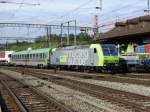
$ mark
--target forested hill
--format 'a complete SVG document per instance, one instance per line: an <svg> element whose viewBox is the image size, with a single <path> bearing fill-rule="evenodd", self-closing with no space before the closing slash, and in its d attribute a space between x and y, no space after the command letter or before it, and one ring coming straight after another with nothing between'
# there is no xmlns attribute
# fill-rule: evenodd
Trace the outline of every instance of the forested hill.
<svg viewBox="0 0 150 112"><path fill-rule="evenodd" d="M37 48L44 48L50 46L54 48L55 47L59 47L61 42L60 41L61 39L59 35L54 35L56 34L50 36L50 42L48 46L48 41L47 37L42 36L35 39L34 42L24 41L21 42L18 40L17 39L15 43L11 43L10 45L10 43L6 44L4 48L2 49L11 50L26 50L28 48L36 49ZM91 43L93 37L85 33L79 33L81 34L77 35L77 45L80 45L87 44ZM72 34L71 33L69 37L70 41L70 45L74 45L74 35ZM63 45L66 45L67 43L67 34L64 38L63 36Z"/></svg>

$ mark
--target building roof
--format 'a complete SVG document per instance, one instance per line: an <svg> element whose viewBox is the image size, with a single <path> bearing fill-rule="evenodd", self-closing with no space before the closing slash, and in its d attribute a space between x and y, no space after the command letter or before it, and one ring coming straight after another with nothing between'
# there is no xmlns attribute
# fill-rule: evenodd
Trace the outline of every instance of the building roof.
<svg viewBox="0 0 150 112"><path fill-rule="evenodd" d="M114 39L118 37L122 37L127 36L141 34L150 33L150 16L141 16L143 17L139 17L132 19L128 20L124 22L118 22L115 24L115 28L105 33L100 34L99 38L95 39L98 40L104 40L111 39L115 38Z"/></svg>

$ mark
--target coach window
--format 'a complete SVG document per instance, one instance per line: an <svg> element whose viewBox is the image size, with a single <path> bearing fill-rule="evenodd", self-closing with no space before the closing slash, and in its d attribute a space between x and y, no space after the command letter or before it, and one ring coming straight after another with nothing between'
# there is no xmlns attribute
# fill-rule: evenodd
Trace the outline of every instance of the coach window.
<svg viewBox="0 0 150 112"><path fill-rule="evenodd" d="M46 58L46 54L44 52L44 58Z"/></svg>
<svg viewBox="0 0 150 112"><path fill-rule="evenodd" d="M32 54L33 58L34 61L34 54Z"/></svg>
<svg viewBox="0 0 150 112"><path fill-rule="evenodd" d="M29 59L32 59L32 55L30 53L29 55Z"/></svg>
<svg viewBox="0 0 150 112"><path fill-rule="evenodd" d="M42 59L44 59L44 53L42 53Z"/></svg>
<svg viewBox="0 0 150 112"><path fill-rule="evenodd" d="M32 54L30 54L29 58L32 59Z"/></svg>
<svg viewBox="0 0 150 112"><path fill-rule="evenodd" d="M40 59L42 59L42 53L40 53Z"/></svg>
<svg viewBox="0 0 150 112"><path fill-rule="evenodd" d="M24 55L25 57L26 60L26 54Z"/></svg>
<svg viewBox="0 0 150 112"><path fill-rule="evenodd" d="M44 59L44 53L42 53L42 59Z"/></svg>
<svg viewBox="0 0 150 112"><path fill-rule="evenodd" d="M38 60L38 54L36 54L36 60Z"/></svg>
<svg viewBox="0 0 150 112"><path fill-rule="evenodd" d="M42 52L42 60L44 56L44 55Z"/></svg>
<svg viewBox="0 0 150 112"><path fill-rule="evenodd" d="M33 60L35 60L35 54L33 54Z"/></svg>
<svg viewBox="0 0 150 112"><path fill-rule="evenodd" d="M33 57L33 53L32 56L32 61L34 58Z"/></svg>
<svg viewBox="0 0 150 112"><path fill-rule="evenodd" d="M40 58L40 54L38 52L37 56L38 55L37 59L39 60Z"/></svg>
<svg viewBox="0 0 150 112"><path fill-rule="evenodd" d="M39 59L42 59L41 54L40 52L39 57Z"/></svg>
<svg viewBox="0 0 150 112"><path fill-rule="evenodd" d="M24 53L22 56L22 59L24 59Z"/></svg>
<svg viewBox="0 0 150 112"><path fill-rule="evenodd" d="M29 56L31 55L27 54L27 58L29 59Z"/></svg>

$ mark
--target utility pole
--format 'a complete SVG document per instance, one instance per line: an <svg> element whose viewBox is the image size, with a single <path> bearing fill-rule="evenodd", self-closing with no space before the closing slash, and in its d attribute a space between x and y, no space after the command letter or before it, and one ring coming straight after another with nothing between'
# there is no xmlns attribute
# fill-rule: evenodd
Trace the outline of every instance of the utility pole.
<svg viewBox="0 0 150 112"><path fill-rule="evenodd" d="M150 8L150 1L148 0L147 6L148 4L148 14L149 16Z"/></svg>
<svg viewBox="0 0 150 112"><path fill-rule="evenodd" d="M98 15L94 15L94 31L93 29L94 33L94 41L97 37L98 39L99 34L98 27Z"/></svg>
<svg viewBox="0 0 150 112"><path fill-rule="evenodd" d="M76 32L77 28L77 24L76 20L72 20L70 21L66 21L68 22L61 23L61 47L63 43L62 44L63 39L62 41L63 29L63 25L67 23L68 30L67 41L67 45L70 45L70 23L74 22L72 23L74 23L75 32L74 41L74 45L76 45L76 36L77 30Z"/></svg>
<svg viewBox="0 0 150 112"><path fill-rule="evenodd" d="M5 51L9 50L8 49L8 42L6 41L5 47Z"/></svg>
<svg viewBox="0 0 150 112"><path fill-rule="evenodd" d="M145 10L143 11L147 13L147 15L150 15L150 1L148 0L147 1L147 10Z"/></svg>
<svg viewBox="0 0 150 112"><path fill-rule="evenodd" d="M68 32L67 41L67 45L71 44L70 43L70 38L69 40L70 36L70 30L69 25L70 27L70 22L68 20L67 24L68 22Z"/></svg>
<svg viewBox="0 0 150 112"><path fill-rule="evenodd" d="M77 45L77 28L76 30L77 25L77 21L75 19L75 28L74 41L74 45Z"/></svg>
<svg viewBox="0 0 150 112"><path fill-rule="evenodd" d="M100 12L102 9L102 0L100 0Z"/></svg>
<svg viewBox="0 0 150 112"><path fill-rule="evenodd" d="M45 38L46 43L45 47L48 47L48 27L46 27L46 40Z"/></svg>
<svg viewBox="0 0 150 112"><path fill-rule="evenodd" d="M50 43L51 39L50 40L51 36L51 27L47 27L46 30L47 36L47 40L46 38L47 42L47 46L48 48L51 47L51 41Z"/></svg>
<svg viewBox="0 0 150 112"><path fill-rule="evenodd" d="M61 24L61 46L63 46L63 24Z"/></svg>
<svg viewBox="0 0 150 112"><path fill-rule="evenodd" d="M51 38L52 30L51 25L48 30L49 32L49 37L48 35L49 39L48 37L49 45L48 43L49 46L47 47L52 47Z"/></svg>
<svg viewBox="0 0 150 112"><path fill-rule="evenodd" d="M99 29L98 24L99 26L98 20L99 22L98 17L98 15L95 15L94 18L94 30L93 28L94 36L94 40L99 37ZM99 6L95 8L98 9L101 11L102 11L102 0L99 0Z"/></svg>

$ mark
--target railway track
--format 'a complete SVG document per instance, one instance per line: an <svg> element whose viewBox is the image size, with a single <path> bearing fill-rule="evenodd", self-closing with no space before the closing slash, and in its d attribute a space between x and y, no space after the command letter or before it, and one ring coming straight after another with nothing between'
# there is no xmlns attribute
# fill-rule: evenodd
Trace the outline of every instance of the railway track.
<svg viewBox="0 0 150 112"><path fill-rule="evenodd" d="M141 79L145 80L144 79L148 80L149 79L150 81L150 74L148 73L123 73L125 74L121 73L117 73L114 75L113 75L109 73L90 73L82 72L66 71L57 71L58 74L70 75L75 77L86 78L97 79L97 80L102 77L111 77L113 76L115 78L125 78L132 79L143 80ZM35 70L40 71L47 73L52 73L55 71L52 69L41 69L27 68L27 69L35 71ZM24 67L13 67L1 66L4 68L12 70L17 70L24 69Z"/></svg>
<svg viewBox="0 0 150 112"><path fill-rule="evenodd" d="M132 75L128 74L124 75L118 74L114 76L106 74L92 74L84 73L72 72L64 71L60 71L54 74L57 74L63 76L69 76L85 79L91 79L103 81L115 82L124 83L134 84L139 85L150 86L150 75ZM49 74L49 73L53 74L54 72L55 71L49 70L37 69L25 68L31 71L40 72ZM16 68L15 69L13 68L9 68L10 70L21 71L19 70L25 71L25 69L23 68L18 68L20 69Z"/></svg>
<svg viewBox="0 0 150 112"><path fill-rule="evenodd" d="M150 86L150 77L148 76L141 76L143 75L137 76L139 75L135 76L131 76L128 74L124 76L120 75L112 76L113 75L99 74L89 74L83 73L73 72L69 72L61 71L56 74L58 74L62 76L69 76L85 79L91 79L105 81L113 82L128 83L132 84L141 85ZM36 69L32 70L33 71L37 71L45 73L55 73L53 72L48 71L44 70L46 71L40 70L34 70Z"/></svg>
<svg viewBox="0 0 150 112"><path fill-rule="evenodd" d="M113 89L100 86L79 81L78 80L70 79L57 75L48 74L39 72L32 71L27 75L33 75L31 76L37 77L44 80L50 81L57 84L65 86L69 88L77 90L88 94L92 96L96 97L100 99L106 100L113 103L118 105L120 106L124 106L126 108L131 109L136 112L149 112L150 110L150 97L148 97L131 93L126 92Z"/></svg>
<svg viewBox="0 0 150 112"><path fill-rule="evenodd" d="M24 83L19 82L16 80L9 77L5 75L0 74L0 91L2 96L5 101L5 108L1 111L8 112L73 112L72 110L67 107L66 107L54 99L43 95L44 94L40 93L36 90L35 89L23 84Z"/></svg>

